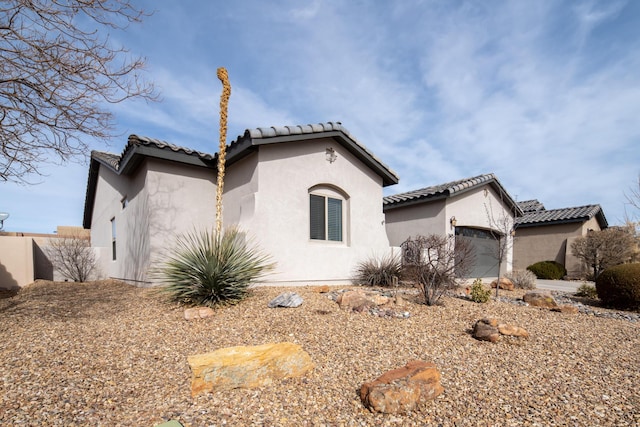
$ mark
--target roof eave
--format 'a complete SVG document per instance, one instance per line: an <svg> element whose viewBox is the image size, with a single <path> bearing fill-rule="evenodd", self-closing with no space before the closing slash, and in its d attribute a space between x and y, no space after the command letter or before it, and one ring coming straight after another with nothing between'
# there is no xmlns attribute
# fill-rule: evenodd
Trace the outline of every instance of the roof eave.
<svg viewBox="0 0 640 427"><path fill-rule="evenodd" d="M331 138L335 140L339 143L382 178L383 182L383 186L393 185L399 183L399 177L393 172L340 130L331 130L322 132L302 134L279 135L271 137L251 137L248 130L237 143L231 145L227 154L227 163L232 164L245 157L262 145L311 140L316 140L322 138Z"/></svg>

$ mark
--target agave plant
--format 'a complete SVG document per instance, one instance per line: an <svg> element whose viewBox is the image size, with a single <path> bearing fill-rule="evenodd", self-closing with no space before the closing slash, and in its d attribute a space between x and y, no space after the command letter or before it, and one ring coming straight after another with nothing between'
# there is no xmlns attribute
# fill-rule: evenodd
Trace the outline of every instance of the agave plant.
<svg viewBox="0 0 640 427"><path fill-rule="evenodd" d="M249 286L275 267L269 256L263 253L249 241L245 240L245 234L231 227L219 234L214 231L193 231L177 237L175 246L156 271L156 276L165 283L161 288L163 292L170 295L174 300L193 305L214 306L218 304L231 304L239 302L247 295Z"/></svg>

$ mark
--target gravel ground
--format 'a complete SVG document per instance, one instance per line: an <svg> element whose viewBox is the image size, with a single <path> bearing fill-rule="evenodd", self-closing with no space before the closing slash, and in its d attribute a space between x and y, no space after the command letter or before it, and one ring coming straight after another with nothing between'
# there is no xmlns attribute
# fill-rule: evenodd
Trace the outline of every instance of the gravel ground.
<svg viewBox="0 0 640 427"><path fill-rule="evenodd" d="M305 300L301 308L266 308L268 302L285 288L256 288L247 300L238 305L217 309L214 317L190 322L183 320L183 308L164 301L149 290L109 281L84 284L37 282L12 297L0 299L0 425L76 426L154 426L173 418L188 426L408 426L525 425L628 426L640 424L640 323L617 318L564 314L498 301L480 305L457 297L444 297L444 305L431 307L407 301L405 309L411 313L410 318L389 318L343 311L325 294L318 294L308 287L293 288ZM316 368L304 378L286 380L271 387L210 393L191 399L187 356L230 346L259 344L282 341L299 343L313 358ZM404 364L413 358L435 363L442 374L443 395L406 415L373 414L363 407L357 394L361 384ZM525 342L505 341L495 344L473 340L468 332L477 319L489 316L526 328L532 337Z"/></svg>

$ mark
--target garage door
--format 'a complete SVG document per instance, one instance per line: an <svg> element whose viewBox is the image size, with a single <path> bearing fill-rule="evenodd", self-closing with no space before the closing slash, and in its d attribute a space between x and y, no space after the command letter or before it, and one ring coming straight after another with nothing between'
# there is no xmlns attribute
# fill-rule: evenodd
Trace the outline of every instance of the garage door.
<svg viewBox="0 0 640 427"><path fill-rule="evenodd" d="M465 227L456 227L455 231L456 239L460 238L464 238L469 241L473 249L475 258L475 263L466 277L471 278L494 277L498 277L498 255L499 241L495 235L487 230Z"/></svg>

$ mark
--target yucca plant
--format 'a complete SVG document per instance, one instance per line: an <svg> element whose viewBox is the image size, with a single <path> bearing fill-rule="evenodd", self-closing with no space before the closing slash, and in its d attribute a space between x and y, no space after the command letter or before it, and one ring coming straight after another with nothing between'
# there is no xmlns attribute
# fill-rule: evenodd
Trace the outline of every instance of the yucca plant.
<svg viewBox="0 0 640 427"><path fill-rule="evenodd" d="M171 296L174 300L191 305L214 306L220 304L235 304L247 295L249 286L275 267L269 256L264 253L245 239L245 235L233 227L219 234L214 231L193 231L177 237L175 246L161 263L155 275L165 283L160 290Z"/></svg>

